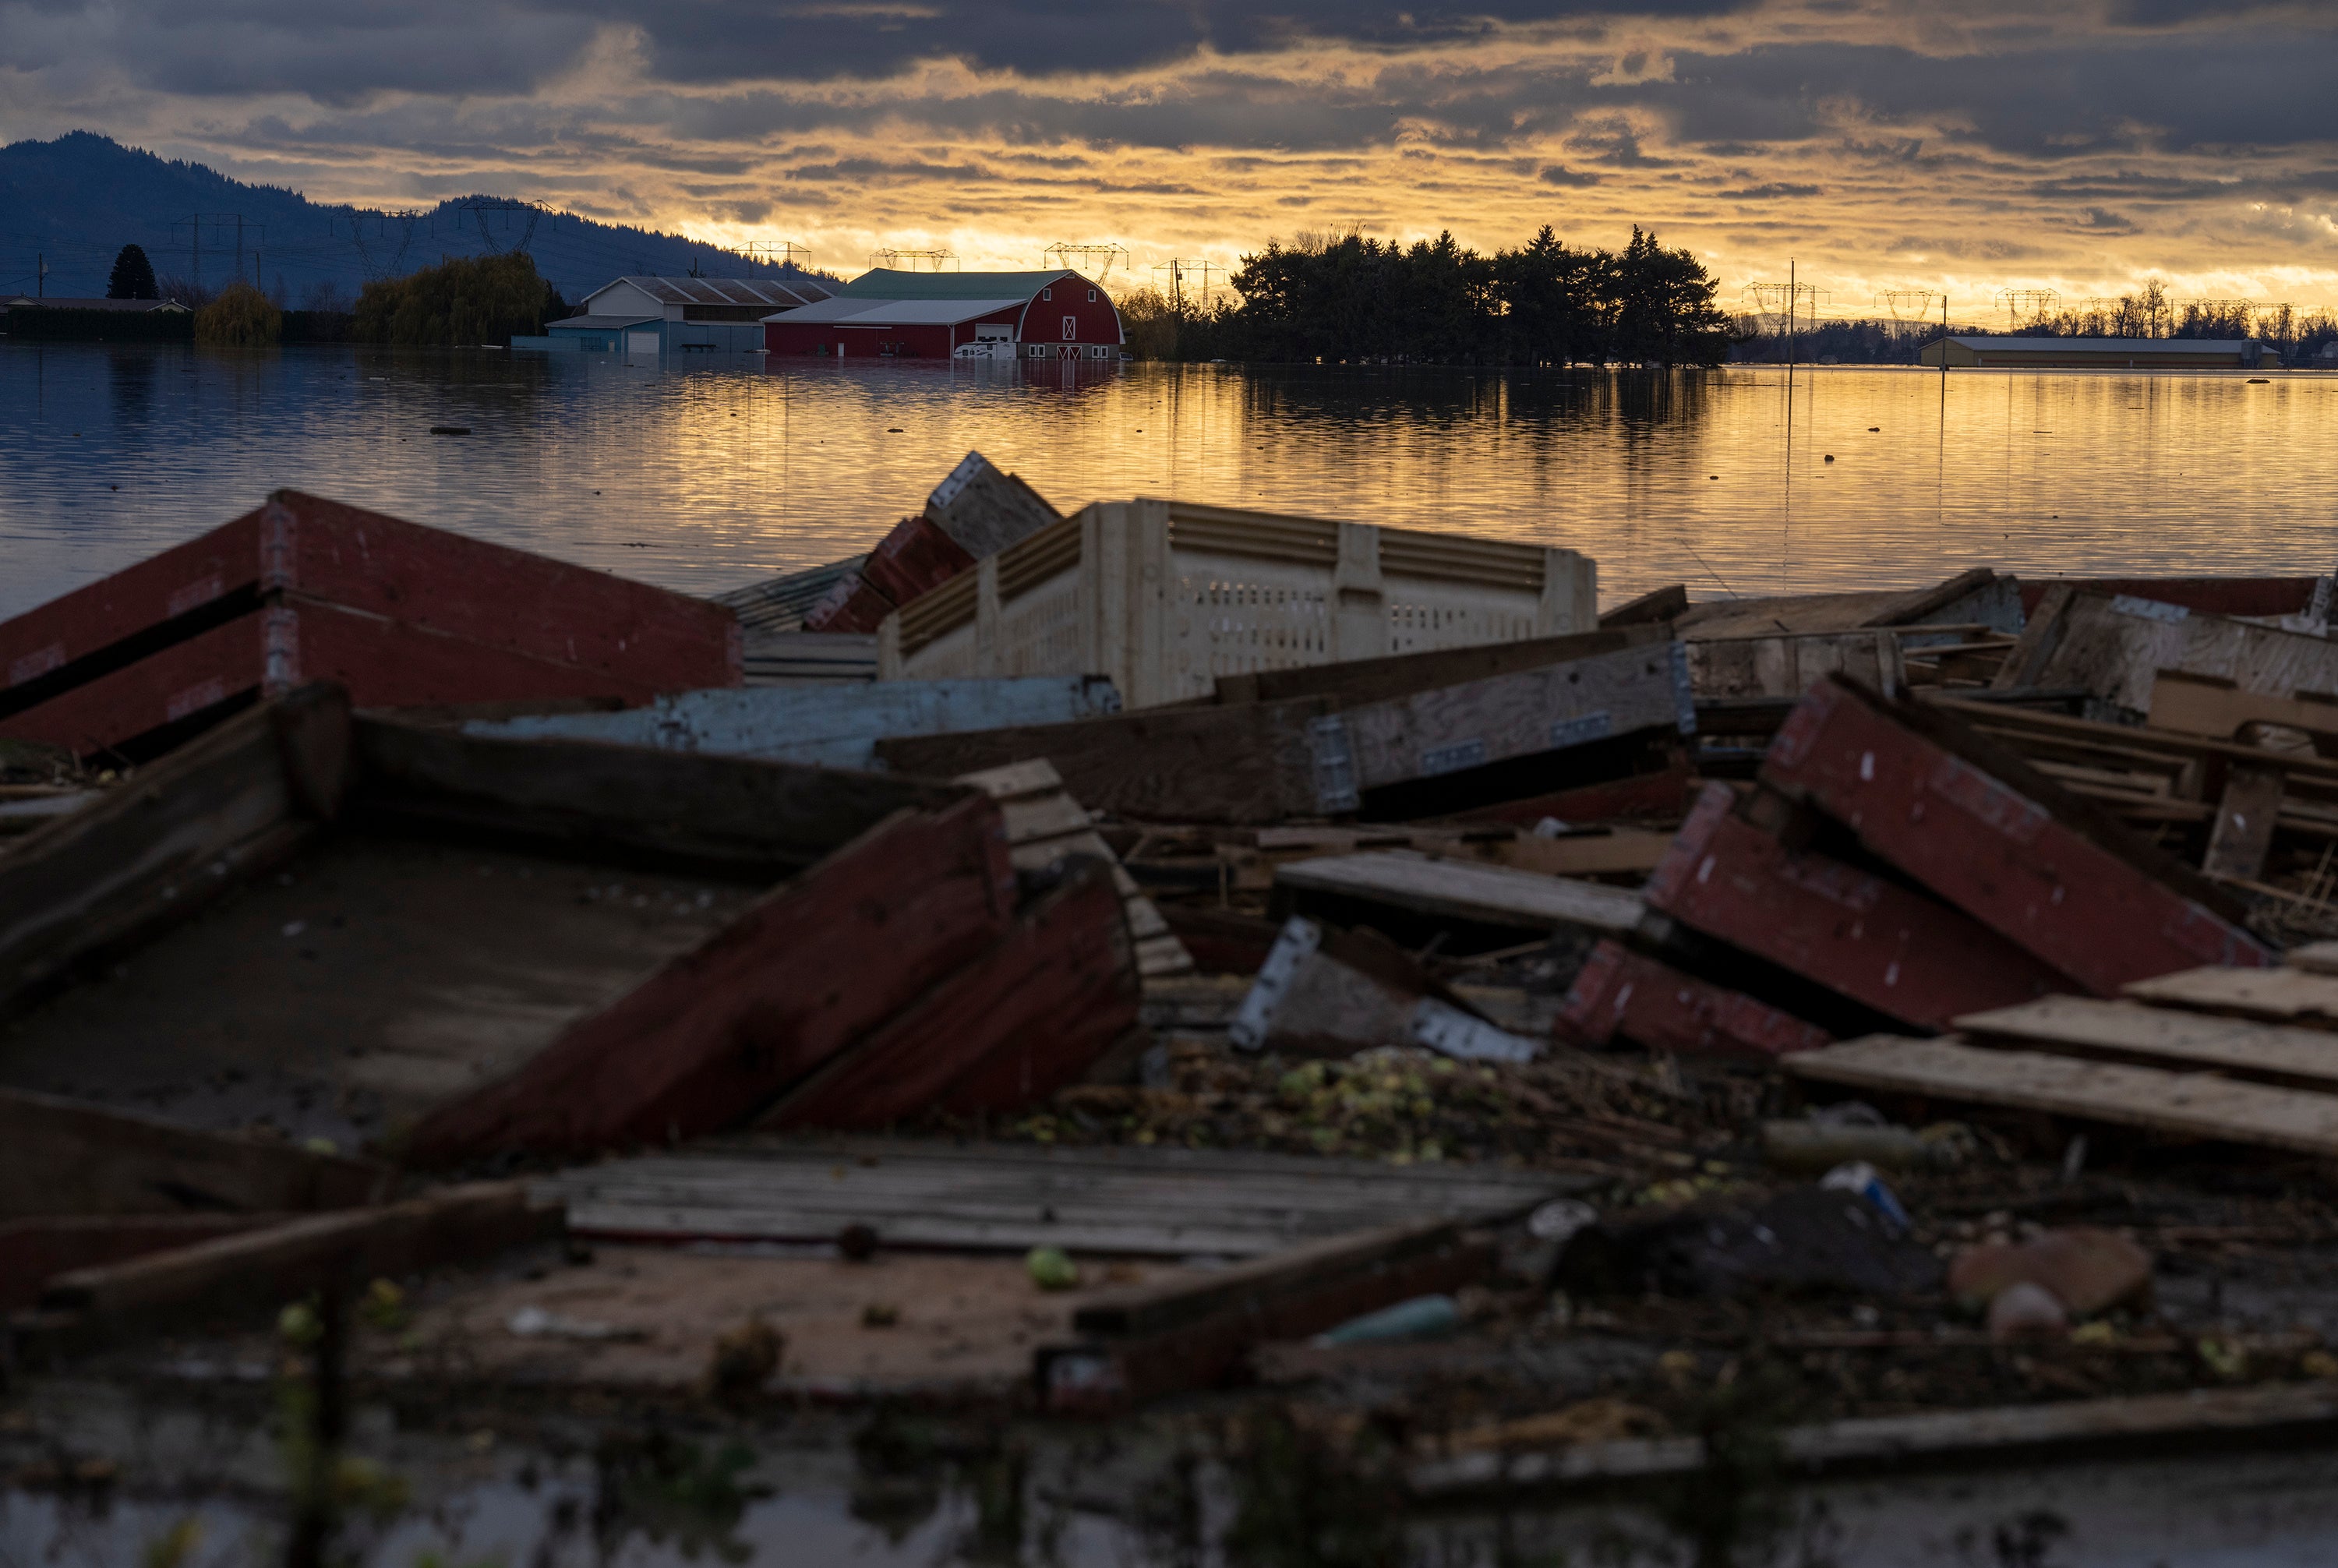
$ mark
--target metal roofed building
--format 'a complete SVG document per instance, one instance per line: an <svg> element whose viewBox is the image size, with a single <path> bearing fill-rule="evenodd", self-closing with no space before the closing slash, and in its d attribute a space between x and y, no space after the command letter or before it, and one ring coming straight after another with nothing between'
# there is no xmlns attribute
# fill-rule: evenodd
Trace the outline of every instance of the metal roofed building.
<svg viewBox="0 0 2338 1568"><path fill-rule="evenodd" d="M174 299L133 299L106 298L25 296L20 294L0 297L0 312L18 309L34 309L110 311L123 313L188 313L188 307Z"/></svg>
<svg viewBox="0 0 2338 1568"><path fill-rule="evenodd" d="M2161 338L1950 335L1923 346L1919 358L1925 366L1960 368L2069 368L2140 369L2256 369L2279 367L2278 350L2255 339Z"/></svg>
<svg viewBox="0 0 2338 1568"><path fill-rule="evenodd" d="M633 357L673 351L754 352L764 348L762 321L771 316L830 298L830 289L806 278L742 279L683 277L622 276L584 298L576 315L548 324L543 336L514 338L513 348L626 353Z"/></svg>
<svg viewBox="0 0 2338 1568"><path fill-rule="evenodd" d="M925 273L877 268L845 284L832 298L764 318L764 346L771 356L819 356L852 358L969 357L1119 359L1124 338L1118 312L1101 287L1073 270Z"/></svg>

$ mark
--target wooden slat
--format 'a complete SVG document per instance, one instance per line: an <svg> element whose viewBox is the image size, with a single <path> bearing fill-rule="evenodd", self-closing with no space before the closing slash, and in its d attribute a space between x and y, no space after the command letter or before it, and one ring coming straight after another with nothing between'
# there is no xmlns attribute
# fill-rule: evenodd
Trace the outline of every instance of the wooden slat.
<svg viewBox="0 0 2338 1568"><path fill-rule="evenodd" d="M2285 965L2314 974L2338 975L2338 941L2319 941L2289 950L2284 956Z"/></svg>
<svg viewBox="0 0 2338 1568"><path fill-rule="evenodd" d="M1876 1093L1920 1095L1950 1102L1989 1104L2127 1126L2176 1135L2284 1149L2323 1156L2338 1155L2338 1096L2239 1082L2209 1073L2174 1073L2153 1068L2088 1062L2032 1052L1987 1049L1956 1042L1877 1035L1789 1056L1783 1066L1792 1075Z"/></svg>
<svg viewBox="0 0 2338 1568"><path fill-rule="evenodd" d="M2235 767L2229 771L2202 867L2212 877L2254 881L2262 877L2279 817L2284 789L2282 775L2271 769Z"/></svg>
<svg viewBox="0 0 2338 1568"><path fill-rule="evenodd" d="M2127 1061L2146 1065L2214 1070L2242 1078L2324 1091L2338 1091L2338 1041L2325 1032L2243 1021L2127 1002L2076 997L2050 997L2020 1005L1965 1015L1955 1020L1958 1028L1971 1036L2100 1060Z"/></svg>
<svg viewBox="0 0 2338 1568"><path fill-rule="evenodd" d="M1619 936L1637 929L1645 913L1640 896L1621 889L1509 868L1427 858L1409 851L1380 851L1302 861L1278 868L1277 884L1295 890L1382 902L1420 913L1502 926L1553 930L1577 928Z"/></svg>
<svg viewBox="0 0 2338 1568"><path fill-rule="evenodd" d="M2338 978L2301 968L2239 969L2211 966L2166 974L2126 986L2125 995L2151 1004L2323 1029L2338 1029Z"/></svg>
<svg viewBox="0 0 2338 1568"><path fill-rule="evenodd" d="M2294 694L2244 691L2226 680L2165 669L2157 672L2151 691L2149 721L2153 728L2245 744L2244 731L2256 725L2273 725L2302 731L2322 741L2338 741L2338 694L2300 692Z"/></svg>

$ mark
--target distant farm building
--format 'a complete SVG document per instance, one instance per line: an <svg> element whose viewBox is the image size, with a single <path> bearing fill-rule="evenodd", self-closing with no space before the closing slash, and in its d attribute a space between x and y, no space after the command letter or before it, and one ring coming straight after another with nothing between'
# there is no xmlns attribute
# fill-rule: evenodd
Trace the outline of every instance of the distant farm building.
<svg viewBox="0 0 2338 1568"><path fill-rule="evenodd" d="M15 295L0 298L0 313L15 309L90 310L135 314L165 313L187 314L188 307L173 299L136 299L77 297L43 297Z"/></svg>
<svg viewBox="0 0 2338 1568"><path fill-rule="evenodd" d="M2280 366L2278 350L2255 339L2215 339L1950 335L1923 346L1919 358L1924 366L1960 368L2066 368L2154 369L2257 369Z"/></svg>
<svg viewBox="0 0 2338 1568"><path fill-rule="evenodd" d="M1088 358L1117 360L1124 338L1118 311L1099 286L1074 271L924 273L879 268L854 279L832 298L765 318L764 347L772 357Z"/></svg>
<svg viewBox="0 0 2338 1568"><path fill-rule="evenodd" d="M633 276L620 278L584 298L577 315L548 324L543 336L514 338L513 348L643 355L677 351L752 352L764 348L762 321L769 316L829 299L831 290L807 279L758 279Z"/></svg>

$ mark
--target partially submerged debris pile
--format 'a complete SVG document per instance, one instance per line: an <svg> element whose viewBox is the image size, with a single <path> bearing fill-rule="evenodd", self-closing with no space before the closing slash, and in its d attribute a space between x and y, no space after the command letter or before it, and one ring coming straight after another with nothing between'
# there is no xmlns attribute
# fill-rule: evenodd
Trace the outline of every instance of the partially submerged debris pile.
<svg viewBox="0 0 2338 1568"><path fill-rule="evenodd" d="M997 1343L962 1365L1028 1367L1042 1408L1089 1412L1249 1376L1370 1410L1435 1486L1507 1475L1513 1450L1568 1447L1593 1471L1671 1441L1709 1458L1726 1424L1881 1420L2009 1400L2129 1397L2338 1374L2314 1298L2338 1260L2317 1162L2338 1151L2338 958L2301 940L2338 927L2338 659L2326 580L2026 584L1982 570L1916 592L1693 605L1673 588L1594 617L1592 564L1568 552L1153 501L1099 504L1067 518L975 456L867 559L731 596L729 612L289 493L213 534L0 627L0 803L67 801L0 852L0 1108L25 1132L0 1141L0 1260L22 1353L64 1355L313 1294L326 1320L366 1285L567 1232L622 1249L689 1241L731 1252L653 1273L746 1310L682 1332L571 1256L560 1289L458 1272L422 1294L442 1348L498 1322L526 1346L468 1364L693 1387L732 1406L787 1386L843 1396L946 1382L953 1356L866 1348L941 1332L914 1293L850 1283L925 1248L994 1254ZM386 551L388 577L342 568L360 537ZM1795 1452L1823 1455L1849 1429L1804 1426ZM68 797L133 763L139 788ZM439 1185L524 1169L541 1185Z"/></svg>

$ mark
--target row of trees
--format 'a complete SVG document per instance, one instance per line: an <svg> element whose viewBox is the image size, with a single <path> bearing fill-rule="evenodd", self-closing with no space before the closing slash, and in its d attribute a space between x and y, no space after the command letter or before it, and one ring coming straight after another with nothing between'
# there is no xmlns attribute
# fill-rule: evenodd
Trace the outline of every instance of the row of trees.
<svg viewBox="0 0 2338 1568"><path fill-rule="evenodd" d="M1486 256L1459 245L1449 233L1408 246L1349 233L1304 235L1245 257L1232 277L1233 298L1203 304L1143 289L1118 300L1134 353L1148 358L1534 366L1615 361L1716 366L1729 357L1733 323L1714 303L1716 283L1688 250L1665 249L1638 228L1622 251L1569 247L1547 226L1527 245Z"/></svg>
<svg viewBox="0 0 2338 1568"><path fill-rule="evenodd" d="M354 305L332 284L309 289L300 308L309 313L354 313L352 336L359 341L424 346L471 346L503 343L515 335L540 333L545 321L566 316L569 308L526 254L451 259L404 277L368 284ZM172 299L196 310L195 340L217 346L243 347L274 344L282 338L286 311L280 282L275 297L241 279L217 289L197 288L182 279L158 278L142 247L131 243L119 251L109 278L107 298L122 299Z"/></svg>

